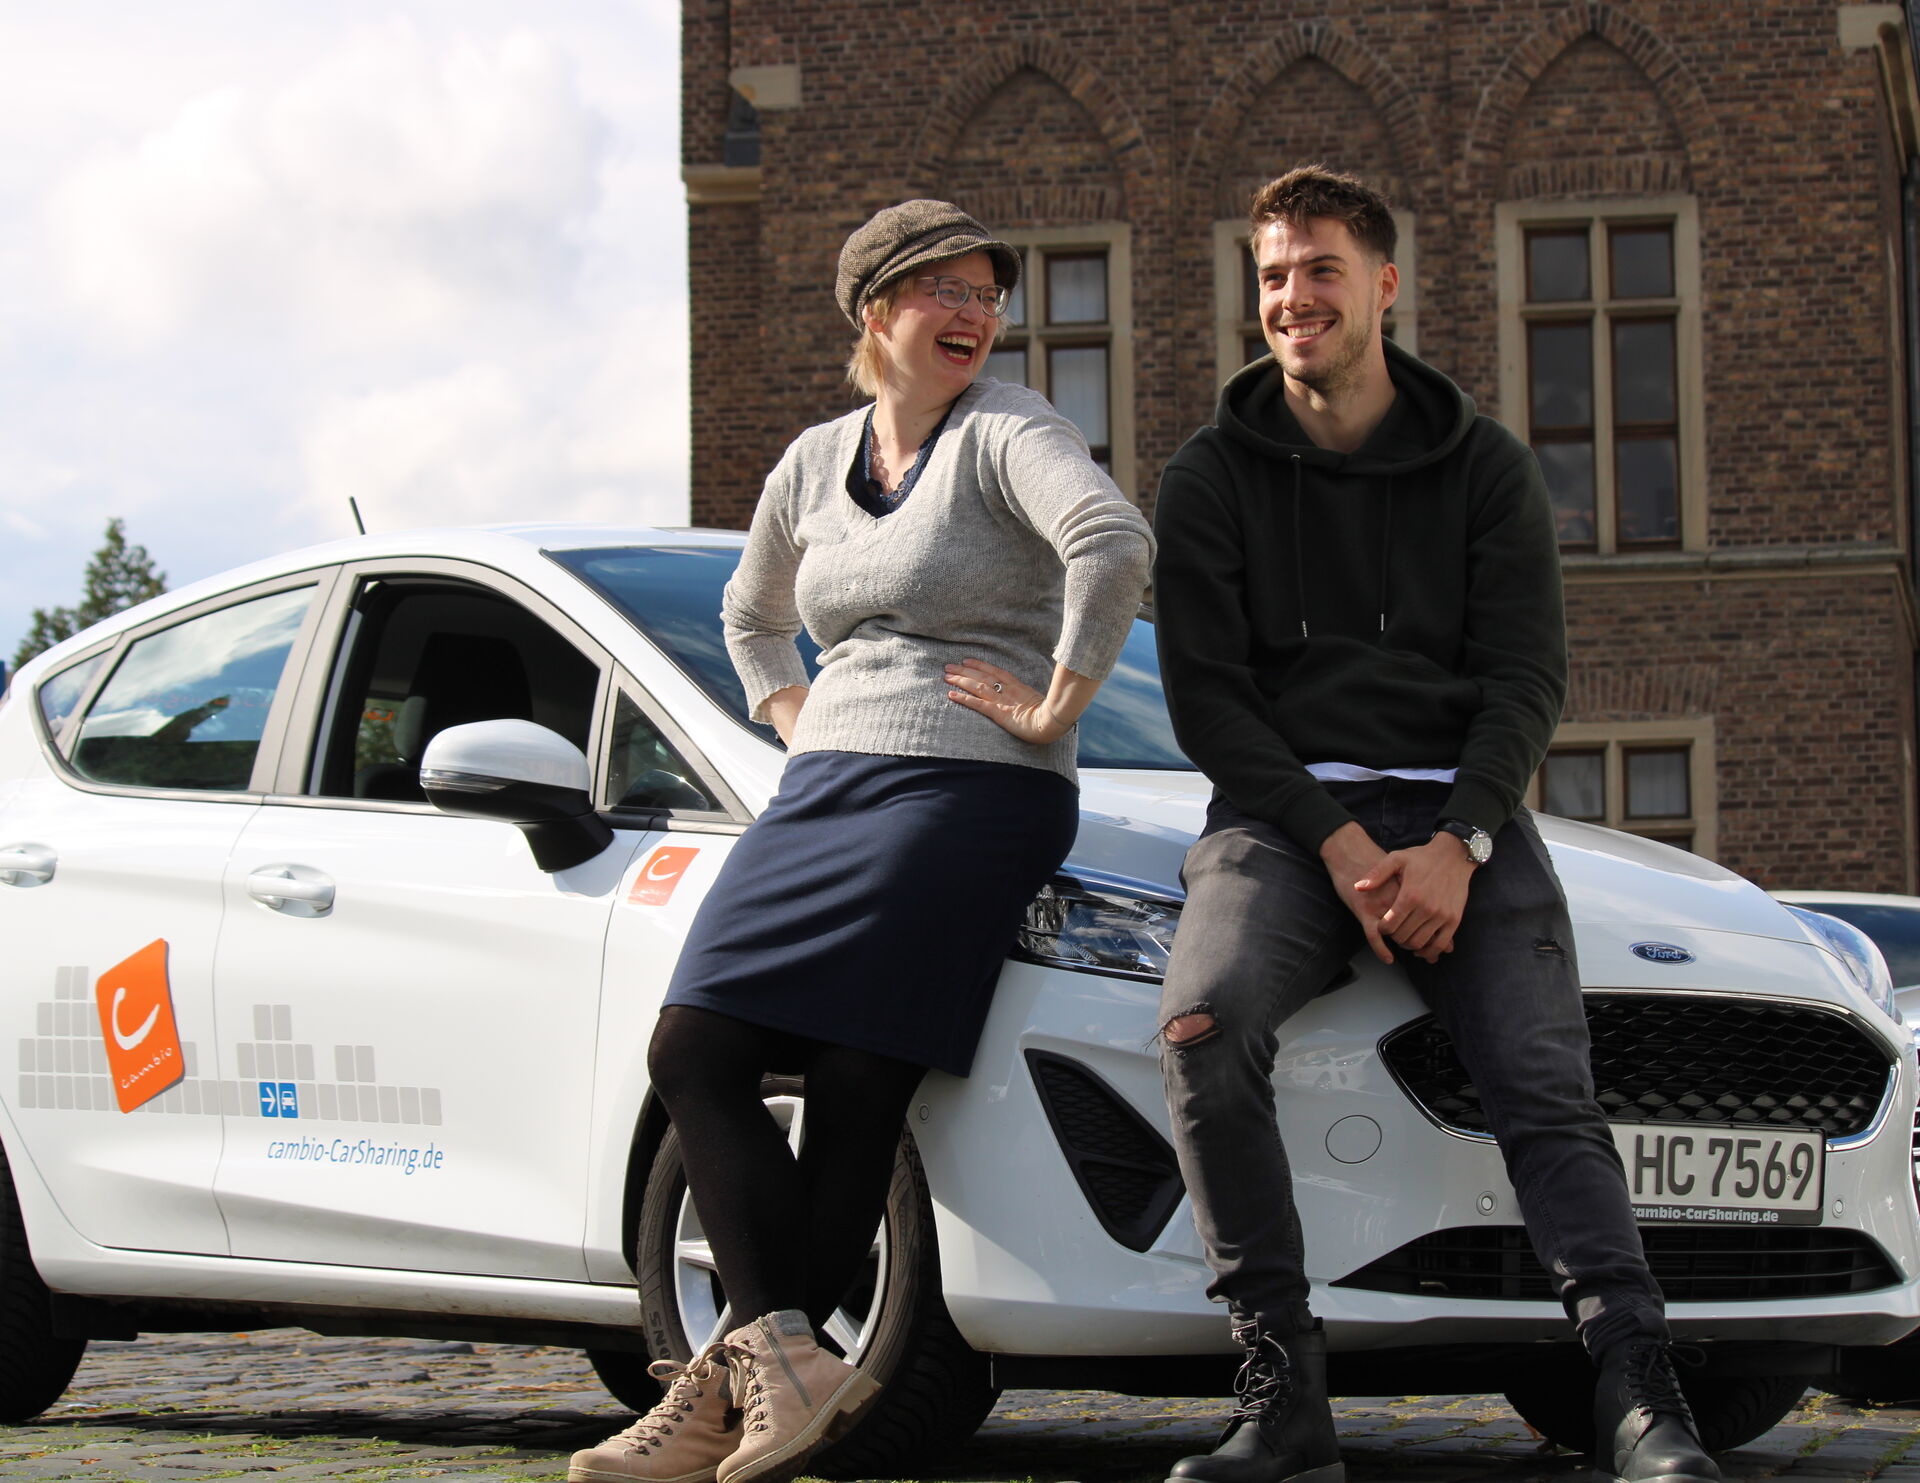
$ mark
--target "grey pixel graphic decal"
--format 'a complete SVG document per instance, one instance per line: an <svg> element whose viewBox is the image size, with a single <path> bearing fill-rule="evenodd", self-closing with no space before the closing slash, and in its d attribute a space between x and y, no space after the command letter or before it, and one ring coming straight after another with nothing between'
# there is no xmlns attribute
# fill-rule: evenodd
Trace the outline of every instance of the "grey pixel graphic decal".
<svg viewBox="0 0 1920 1483"><path fill-rule="evenodd" d="M321 1122L441 1125L442 1115L440 1088L381 1084L376 1077L374 1046L337 1044L324 1059L316 1055L316 1046L293 1039L291 1005L252 1005L253 1039L235 1046L237 1080L204 1075L198 1044L182 1041L185 1078L131 1113L120 1113L111 1082L99 1019L92 997L92 976L87 966L62 966L55 970L53 999L35 1004L35 1035L18 1039L18 1104L22 1109L165 1115L212 1115L295 1118L306 1123ZM320 1080L322 1059L329 1079Z"/></svg>

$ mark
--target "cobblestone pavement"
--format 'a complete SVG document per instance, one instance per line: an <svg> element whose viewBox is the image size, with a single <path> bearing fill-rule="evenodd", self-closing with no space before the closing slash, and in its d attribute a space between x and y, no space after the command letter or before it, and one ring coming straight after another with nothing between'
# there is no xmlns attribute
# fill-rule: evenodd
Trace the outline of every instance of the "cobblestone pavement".
<svg viewBox="0 0 1920 1483"><path fill-rule="evenodd" d="M360 1483L425 1478L563 1480L567 1453L624 1426L628 1415L603 1390L578 1352L503 1345L325 1338L284 1330L250 1335L179 1336L93 1345L68 1395L40 1420L0 1431L0 1478L118 1483L195 1483L208 1479L321 1479ZM1010 1391L970 1446L920 1477L962 1483L1158 1483L1172 1459L1210 1444L1226 1406L1222 1402L1140 1400L1104 1394ZM1354 1483L1391 1479L1415 1483L1586 1483L1580 1459L1545 1448L1499 1397L1384 1398L1337 1403L1345 1460ZM1728 1478L1920 1483L1920 1408L1860 1409L1812 1392L1781 1426L1723 1460Z"/></svg>

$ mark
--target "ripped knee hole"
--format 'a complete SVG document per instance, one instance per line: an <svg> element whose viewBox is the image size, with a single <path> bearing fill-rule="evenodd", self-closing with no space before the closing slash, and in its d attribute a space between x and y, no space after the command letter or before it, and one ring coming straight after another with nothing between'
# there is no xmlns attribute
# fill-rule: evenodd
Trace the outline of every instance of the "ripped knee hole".
<svg viewBox="0 0 1920 1483"><path fill-rule="evenodd" d="M1221 1033L1218 1023L1209 1011L1196 1010L1168 1020L1162 1027L1162 1034L1167 1044L1175 1049L1184 1049L1216 1037Z"/></svg>

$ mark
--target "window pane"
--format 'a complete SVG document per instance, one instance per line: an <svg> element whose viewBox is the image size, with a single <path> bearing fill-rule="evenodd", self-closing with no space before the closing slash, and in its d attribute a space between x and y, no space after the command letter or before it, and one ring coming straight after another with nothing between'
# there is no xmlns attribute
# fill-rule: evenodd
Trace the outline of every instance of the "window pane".
<svg viewBox="0 0 1920 1483"><path fill-rule="evenodd" d="M1688 749L1680 748L1630 750L1625 755L1626 816L1632 818L1684 818L1690 813L1688 778Z"/></svg>
<svg viewBox="0 0 1920 1483"><path fill-rule="evenodd" d="M1024 346L990 350L984 366L984 374L1005 382L1024 385L1028 384L1027 369L1027 352Z"/></svg>
<svg viewBox="0 0 1920 1483"><path fill-rule="evenodd" d="M310 587L249 601L201 616L133 644L86 716L73 756L77 770L97 781L135 786L240 792L247 787L264 725L292 644L314 593Z"/></svg>
<svg viewBox="0 0 1920 1483"><path fill-rule="evenodd" d="M70 713L94 677L107 654L101 653L78 664L70 665L41 684L38 693L40 709L49 731L57 735L61 724Z"/></svg>
<svg viewBox="0 0 1920 1483"><path fill-rule="evenodd" d="M1678 541L1677 450L1672 438L1619 440L1616 445L1619 515L1619 538L1622 543Z"/></svg>
<svg viewBox="0 0 1920 1483"><path fill-rule="evenodd" d="M1527 297L1530 302L1555 302L1584 300L1590 297L1589 244L1586 229L1528 232L1526 239L1528 286Z"/></svg>
<svg viewBox="0 0 1920 1483"><path fill-rule="evenodd" d="M1263 337L1246 336L1242 342L1243 363L1249 364L1269 354L1271 349Z"/></svg>
<svg viewBox="0 0 1920 1483"><path fill-rule="evenodd" d="M1108 419L1108 354L1106 346L1055 347L1049 351L1049 388L1054 406L1078 426L1090 446L1099 447L1109 444Z"/></svg>
<svg viewBox="0 0 1920 1483"><path fill-rule="evenodd" d="M641 710L640 706L623 691L617 696L609 761L607 796L614 808L719 811L719 806L689 767Z"/></svg>
<svg viewBox="0 0 1920 1483"><path fill-rule="evenodd" d="M1592 327L1589 322L1532 324L1528 326L1531 398L1531 424L1533 428L1586 428L1592 426Z"/></svg>
<svg viewBox="0 0 1920 1483"><path fill-rule="evenodd" d="M1616 420L1625 423L1651 423L1672 424L1677 420L1676 405L1673 319L1645 321L1616 321L1613 325Z"/></svg>
<svg viewBox="0 0 1920 1483"><path fill-rule="evenodd" d="M1604 754L1600 752L1551 752L1542 764L1542 805L1545 812L1567 818L1597 820L1604 819Z"/></svg>
<svg viewBox="0 0 1920 1483"><path fill-rule="evenodd" d="M1617 298L1642 297L1672 297L1674 290L1673 279L1672 229L1669 225L1616 227L1610 233L1612 295Z"/></svg>
<svg viewBox="0 0 1920 1483"><path fill-rule="evenodd" d="M1242 244L1242 294L1241 313L1243 318L1257 320L1260 316L1259 302L1260 290L1257 263L1253 260L1247 244Z"/></svg>
<svg viewBox="0 0 1920 1483"><path fill-rule="evenodd" d="M1541 443L1534 449L1552 500L1559 542L1564 545L1591 545L1596 539L1595 486L1591 443L1583 442Z"/></svg>
<svg viewBox="0 0 1920 1483"><path fill-rule="evenodd" d="M1106 255L1099 254L1048 257L1047 262L1048 324L1104 323L1107 318Z"/></svg>

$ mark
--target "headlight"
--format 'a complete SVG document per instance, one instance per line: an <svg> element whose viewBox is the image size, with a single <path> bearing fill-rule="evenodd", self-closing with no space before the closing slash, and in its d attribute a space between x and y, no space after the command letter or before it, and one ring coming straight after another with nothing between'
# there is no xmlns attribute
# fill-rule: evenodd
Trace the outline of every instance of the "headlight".
<svg viewBox="0 0 1920 1483"><path fill-rule="evenodd" d="M1848 922L1808 909L1789 904L1785 908L1798 918L1816 942L1832 951L1845 964L1858 987L1892 1017L1901 1018L1895 1007L1891 974L1879 949L1865 933Z"/></svg>
<svg viewBox="0 0 1920 1483"><path fill-rule="evenodd" d="M1055 877L1028 906L1018 937L1018 956L1051 966L1153 981L1164 978L1180 911L1180 900L1149 886L1079 871Z"/></svg>

